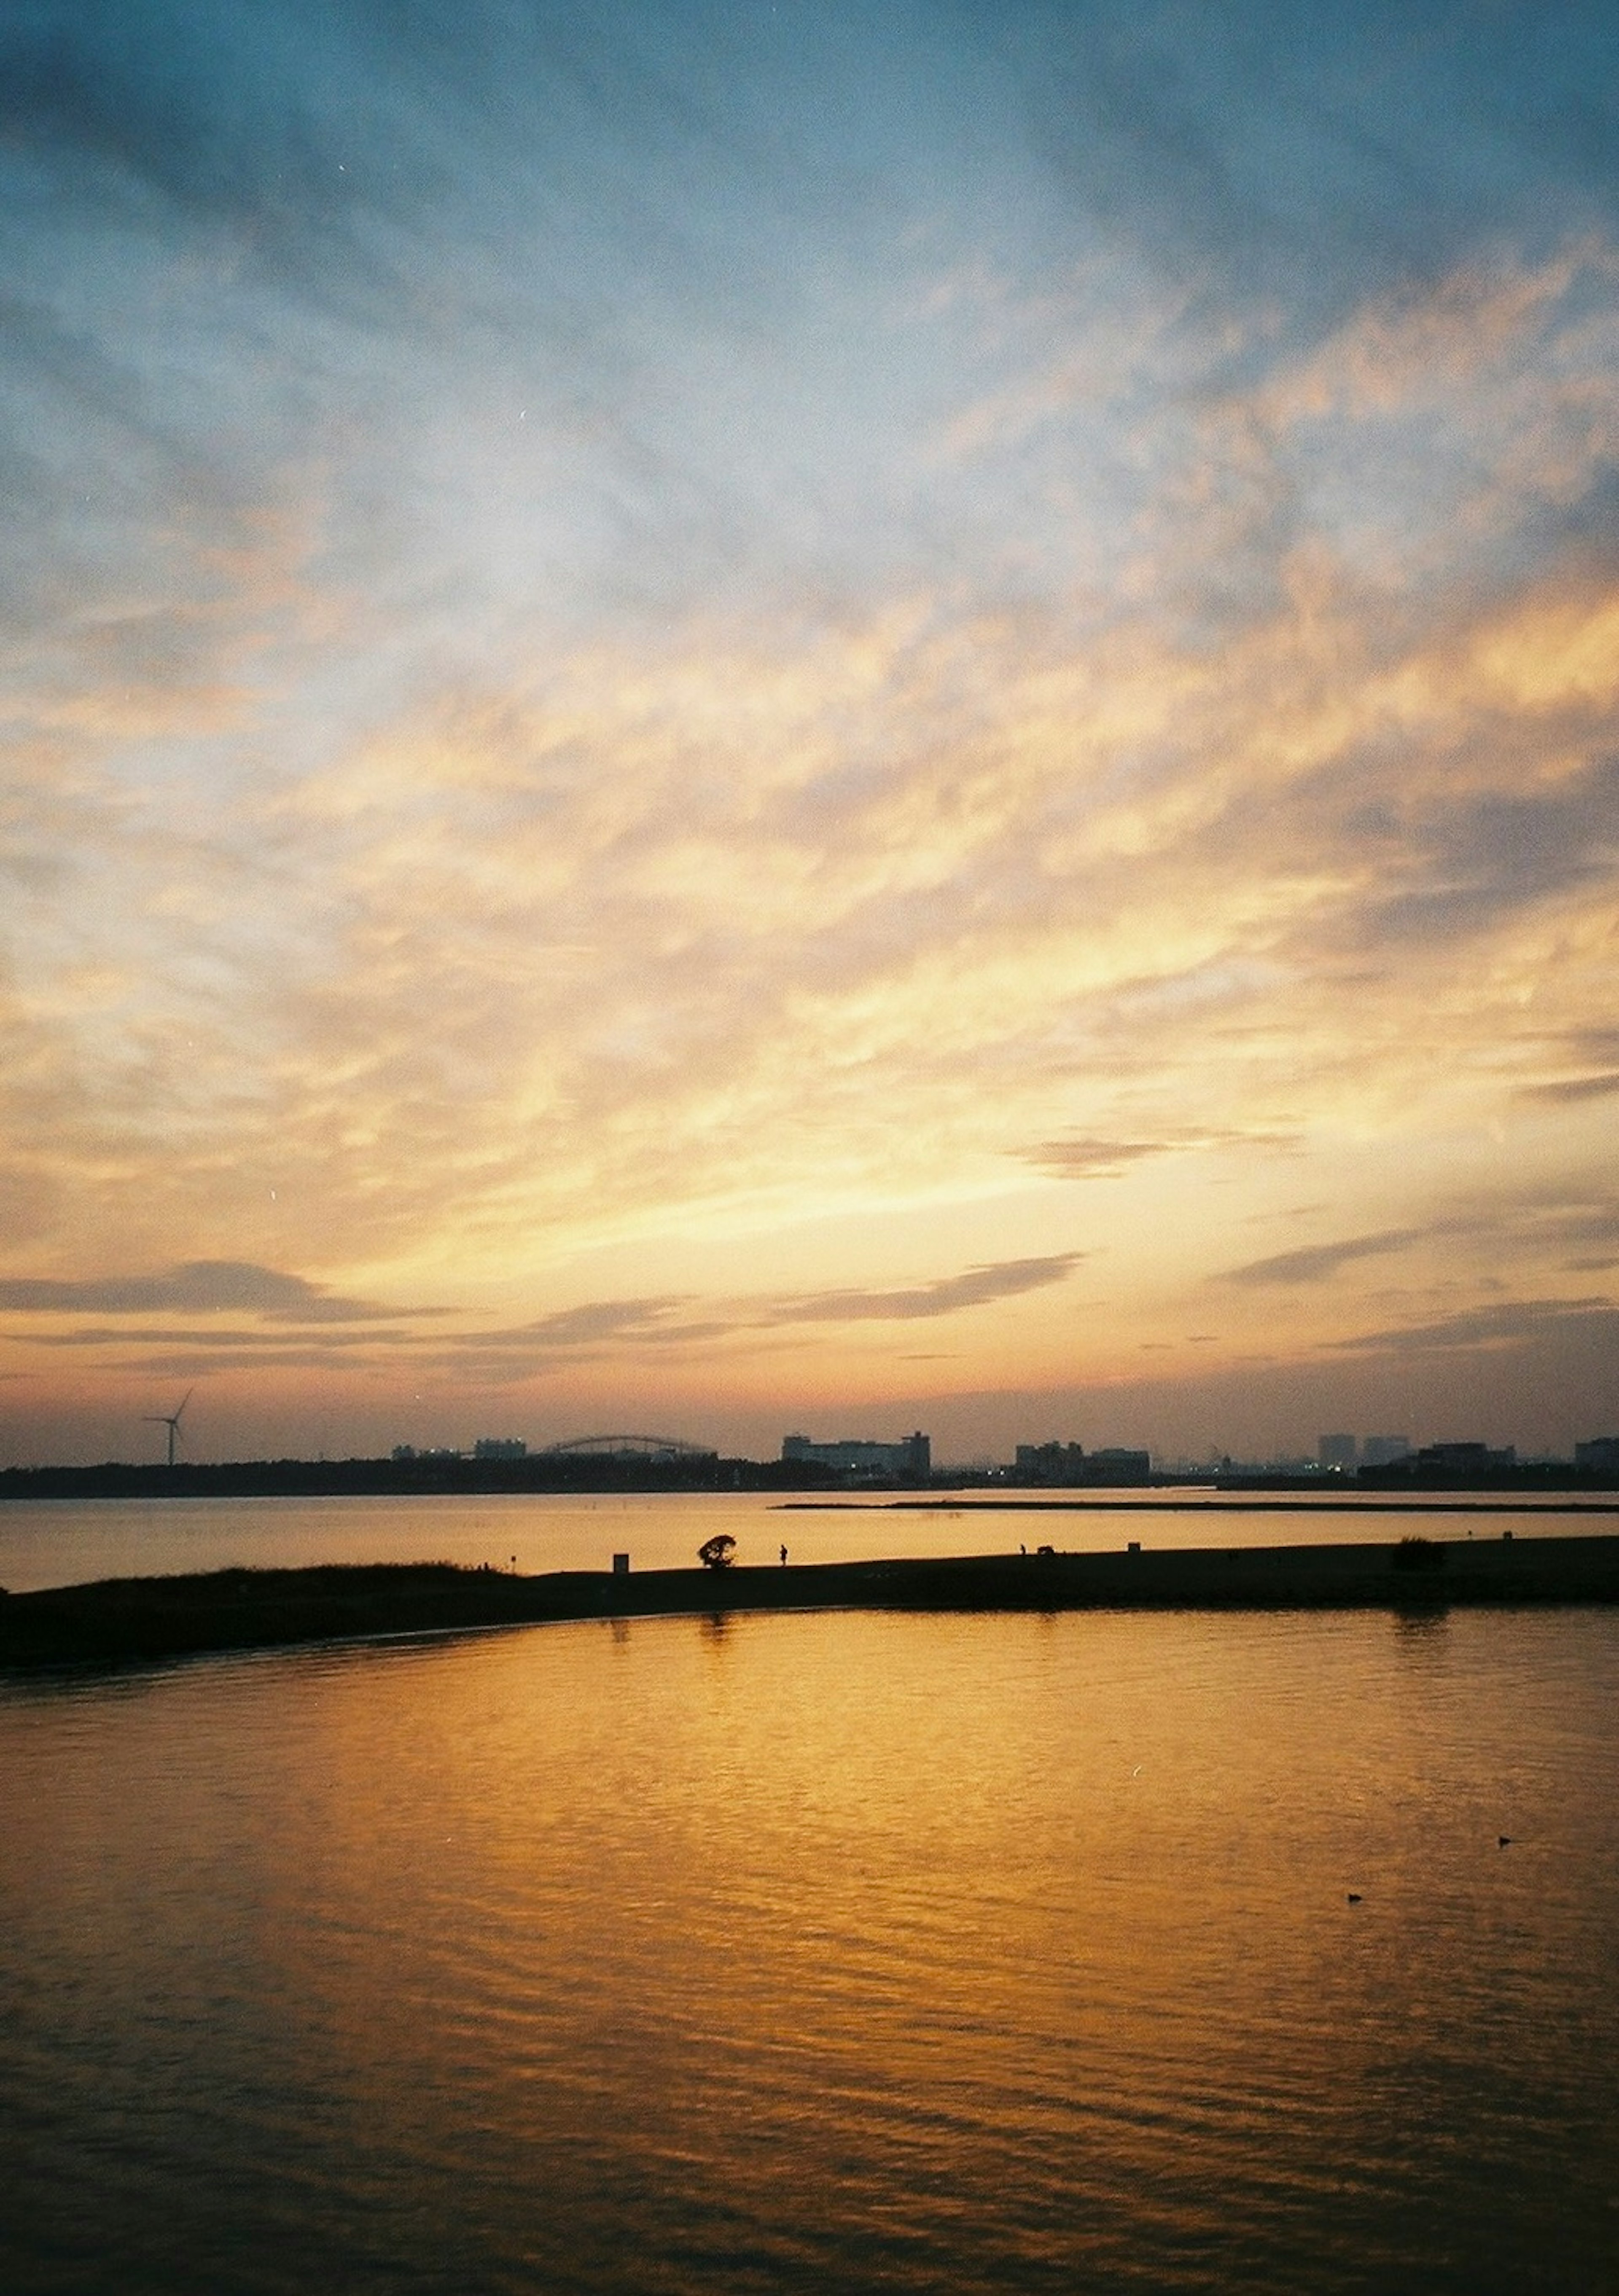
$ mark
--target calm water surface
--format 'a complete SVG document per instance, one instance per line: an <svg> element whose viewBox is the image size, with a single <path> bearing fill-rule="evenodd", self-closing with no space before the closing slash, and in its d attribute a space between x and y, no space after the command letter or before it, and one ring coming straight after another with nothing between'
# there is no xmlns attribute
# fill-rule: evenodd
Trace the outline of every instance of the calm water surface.
<svg viewBox="0 0 1619 2296"><path fill-rule="evenodd" d="M609 1569L614 1551L630 1553L633 1569L690 1567L700 1542L718 1529L733 1533L740 1562L773 1562L783 1542L800 1562L1004 1551L1048 1540L1071 1552L1120 1548L1131 1538L1152 1548L1397 1538L1408 1530L1439 1538L1499 1537L1504 1525L1525 1533L1615 1532L1619 1518L1598 1503L1557 1509L1524 1502L1465 1517L1349 1512L1312 1506L1308 1494L1283 1512L1253 1512L1235 1494L1212 1508L1137 1510L1138 1492L1129 1512L1067 1509L1040 1514L941 1503L922 1510L869 1500L795 1507L771 1495L649 1495L12 1502L0 1505L0 1585L16 1590L111 1577L205 1570L233 1566L435 1560L517 1566L523 1572Z"/></svg>
<svg viewBox="0 0 1619 2296"><path fill-rule="evenodd" d="M1574 1611L1430 1617L801 1615L622 1622L225 1660L0 1690L0 2284L11 2292L554 2291L1593 2291L1619 2287L1619 1618Z"/></svg>

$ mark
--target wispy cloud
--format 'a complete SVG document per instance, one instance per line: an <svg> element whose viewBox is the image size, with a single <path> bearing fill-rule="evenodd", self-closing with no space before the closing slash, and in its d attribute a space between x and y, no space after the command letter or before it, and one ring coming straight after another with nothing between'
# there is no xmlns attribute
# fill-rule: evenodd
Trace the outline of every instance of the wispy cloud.
<svg viewBox="0 0 1619 2296"><path fill-rule="evenodd" d="M1571 1330L1585 1336L1619 1340L1619 1304L1605 1295L1572 1300L1541 1299L1486 1304L1425 1324L1389 1327L1327 1343L1335 1350L1349 1353L1387 1352L1403 1354L1501 1349L1528 1345Z"/></svg>
<svg viewBox="0 0 1619 2296"><path fill-rule="evenodd" d="M1479 1281L1521 1281L1524 1269L1545 1268L1573 1250L1619 1242L1619 1205L1605 1189L1588 1193L1550 1191L1533 1183L1514 1188L1499 1187L1470 1193L1445 1215L1416 1226L1391 1229L1305 1246L1224 1270L1217 1282L1253 1288L1327 1283L1357 1263L1419 1250L1442 1255L1455 1273L1465 1259Z"/></svg>
<svg viewBox="0 0 1619 2296"><path fill-rule="evenodd" d="M781 1298L742 1296L718 1303L724 1312L692 1315L690 1299L678 1296L588 1302L522 1325L461 1333L453 1341L456 1349L560 1356L612 1342L631 1348L697 1346L783 1326L913 1320L949 1316L1060 1283L1084 1255L1069 1253L976 1267L916 1286L889 1291L851 1289Z"/></svg>
<svg viewBox="0 0 1619 2296"><path fill-rule="evenodd" d="M392 1321L404 1317L444 1315L444 1308L389 1307L334 1294L306 1279L244 1261L199 1260L180 1264L158 1274L80 1279L0 1278L0 1310L26 1314L150 1315L161 1312L203 1313L259 1312L269 1322L303 1324Z"/></svg>
<svg viewBox="0 0 1619 2296"><path fill-rule="evenodd" d="M643 1341L667 1334L683 1302L676 1297L588 1302L522 1325L457 1335L457 1345L465 1348L522 1348L543 1353L596 1346L606 1341Z"/></svg>
<svg viewBox="0 0 1619 2296"><path fill-rule="evenodd" d="M936 1279L919 1286L891 1291L836 1290L780 1302L764 1311L761 1322L781 1324L907 1320L936 1317L1017 1296L1062 1282L1085 1255L1064 1253L974 1267L955 1276Z"/></svg>
<svg viewBox="0 0 1619 2296"><path fill-rule="evenodd" d="M1311 1284L1327 1282L1352 1263L1402 1250L1424 1239L1424 1230L1401 1228L1296 1250L1252 1262L1223 1272L1222 1282L1249 1285Z"/></svg>
<svg viewBox="0 0 1619 2296"><path fill-rule="evenodd" d="M1018 1152L1025 1160L1054 1177L1074 1178L1108 1178L1119 1177L1129 1166L1141 1160L1170 1152L1173 1144L1165 1142L1076 1138L1047 1142Z"/></svg>
<svg viewBox="0 0 1619 2296"><path fill-rule="evenodd" d="M1145 1160L1165 1155L1225 1149L1256 1153L1268 1150L1292 1150L1299 1144L1297 1133L1229 1130L1211 1133L1173 1132L1151 1140L1094 1138L1056 1139L1016 1151L1021 1158L1053 1177L1081 1179L1119 1177L1131 1166Z"/></svg>
<svg viewBox="0 0 1619 2296"><path fill-rule="evenodd" d="M1560 1105L1575 1104L1619 1094L1619 1070L1579 1078L1545 1082L1524 1088L1519 1097Z"/></svg>

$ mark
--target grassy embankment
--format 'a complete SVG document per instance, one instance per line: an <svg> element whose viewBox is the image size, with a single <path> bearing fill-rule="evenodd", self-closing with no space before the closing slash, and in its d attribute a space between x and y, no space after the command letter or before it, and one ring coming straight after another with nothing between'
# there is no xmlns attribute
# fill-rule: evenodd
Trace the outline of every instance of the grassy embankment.
<svg viewBox="0 0 1619 2296"><path fill-rule="evenodd" d="M1452 1605L1619 1603L1619 1536L1504 1538L1066 1554L1058 1553L632 1573L561 1572L530 1577L442 1563L325 1566L104 1581L0 1597L0 1669L127 1664L205 1652L412 1633L445 1633L563 1620L815 1608L957 1610L1436 1608Z"/></svg>

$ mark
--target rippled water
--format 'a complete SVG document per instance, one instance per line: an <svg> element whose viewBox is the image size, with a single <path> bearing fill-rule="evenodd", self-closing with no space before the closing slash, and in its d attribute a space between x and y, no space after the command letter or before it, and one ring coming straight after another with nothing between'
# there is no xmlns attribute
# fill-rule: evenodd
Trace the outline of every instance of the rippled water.
<svg viewBox="0 0 1619 2296"><path fill-rule="evenodd" d="M5 1822L0 1895L0 2284L11 2292L996 2290L1594 2291L1618 2285L1619 1618L1574 1611L1425 1617L769 1615L606 1624L214 1661L0 1692Z"/></svg>

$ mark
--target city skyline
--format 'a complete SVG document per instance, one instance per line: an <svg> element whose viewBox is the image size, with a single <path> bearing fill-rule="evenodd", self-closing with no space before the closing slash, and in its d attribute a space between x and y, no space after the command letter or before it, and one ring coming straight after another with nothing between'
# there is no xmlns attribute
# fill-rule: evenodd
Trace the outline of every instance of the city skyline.
<svg viewBox="0 0 1619 2296"><path fill-rule="evenodd" d="M471 0L447 29L427 7L48 3L0 33L7 799L0 821L0 1463L140 1457L189 1389L180 1456L381 1455L395 1442L649 1425L748 1454L794 1427L931 1434L952 1459L1056 1438L1189 1457L1310 1451L1335 1426L1567 1454L1619 1420L1616 908L1619 803L1619 250L1608 11L1179 8L653 5L599 27L563 8Z"/></svg>

